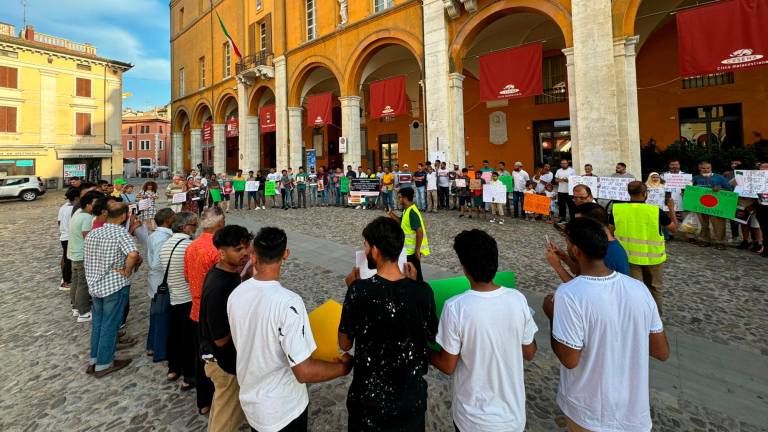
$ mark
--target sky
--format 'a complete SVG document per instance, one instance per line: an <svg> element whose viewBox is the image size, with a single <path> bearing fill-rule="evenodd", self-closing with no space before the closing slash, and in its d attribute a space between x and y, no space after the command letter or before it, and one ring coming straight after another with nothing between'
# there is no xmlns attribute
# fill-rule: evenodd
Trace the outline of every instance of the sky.
<svg viewBox="0 0 768 432"><path fill-rule="evenodd" d="M99 56L130 63L135 66L123 75L123 92L129 92L133 95L123 100L123 108L129 107L138 110L164 105L170 102L170 57L168 0L26 0L26 15L28 24L34 25L36 32L69 39L75 42L90 43L96 47ZM3 5L0 21L15 25L18 33L23 27L23 0L0 0Z"/></svg>

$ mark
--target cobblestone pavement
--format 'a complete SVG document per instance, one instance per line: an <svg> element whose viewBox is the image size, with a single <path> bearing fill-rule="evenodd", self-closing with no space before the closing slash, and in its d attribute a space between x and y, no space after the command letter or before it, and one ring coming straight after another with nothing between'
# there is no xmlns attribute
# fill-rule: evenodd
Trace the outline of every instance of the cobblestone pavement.
<svg viewBox="0 0 768 432"><path fill-rule="evenodd" d="M55 190L33 203L0 202L0 351L5 356L0 365L0 431L172 430L204 430L206 418L196 414L193 392L181 393L176 384L164 381L165 367L144 356L142 343L124 352L135 360L128 368L99 381L84 374L91 325L76 323L69 313L68 294L58 291L60 247L55 221L61 194ZM665 328L680 340L694 339L718 349L722 370L701 372L702 377L735 373L731 360L750 358L746 371L760 375L745 386L761 405L768 399L765 370L768 342L767 260L733 249L721 253L673 241L668 247L669 259L665 271ZM562 242L552 227L538 222L510 221L503 226L457 218L456 212L425 215L432 253L426 262L451 273L459 273L458 262L451 248L453 236L462 229L480 226L493 234L499 243L501 268L517 273L517 288L526 294L535 310L540 310L540 297L555 290L558 281L543 259L544 235ZM765 414L743 412L720 400L740 394L741 388L710 388L711 398L681 398L668 388L695 386L697 379L672 370L676 383L653 385L650 393L655 431L766 431ZM347 209L323 208L308 210L232 211L228 216L229 223L241 223L253 229L266 224L280 226L291 233L307 235L332 248L360 248L362 227L381 212ZM554 400L558 381L558 364L548 345L548 326L539 322L539 353L526 367L528 431L564 430L563 418ZM329 299L344 300L343 276L323 266L321 260L290 259L283 269L283 283L303 296L309 311ZM315 431L346 431L345 395L351 378L310 386L310 430ZM427 430L451 431L450 380L433 369L427 377L430 391ZM148 323L148 299L145 293L146 269L142 269L132 288L128 333L144 340ZM664 376L654 364L651 375ZM705 363L706 355L688 361Z"/></svg>

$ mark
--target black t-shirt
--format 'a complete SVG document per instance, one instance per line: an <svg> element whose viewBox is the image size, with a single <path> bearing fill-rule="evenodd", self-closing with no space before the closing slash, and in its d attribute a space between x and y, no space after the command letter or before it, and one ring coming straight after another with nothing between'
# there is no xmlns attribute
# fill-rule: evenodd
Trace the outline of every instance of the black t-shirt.
<svg viewBox="0 0 768 432"><path fill-rule="evenodd" d="M214 340L222 339L231 334L227 313L227 303L229 295L241 282L240 274L224 271L215 266L207 273L204 283L199 314L199 332L201 352L205 354L211 354L215 357L218 364L225 372L236 375L236 354L235 347L231 339L225 346L220 347L215 344Z"/></svg>
<svg viewBox="0 0 768 432"><path fill-rule="evenodd" d="M415 184L417 187L421 187L426 186L427 180L427 173L424 171L416 171L413 175L414 180Z"/></svg>
<svg viewBox="0 0 768 432"><path fill-rule="evenodd" d="M259 191L263 191L265 190L266 178L263 176L257 176L254 180L259 182Z"/></svg>
<svg viewBox="0 0 768 432"><path fill-rule="evenodd" d="M347 405L351 423L358 423L355 430L400 430L407 421L421 422L427 406L427 384L423 377L427 373L430 362L428 344L435 341L438 323L432 289L425 283L406 279L392 282L376 275L369 279L355 281L349 288L345 297L339 330L354 340L355 352L354 377L348 393Z"/></svg>

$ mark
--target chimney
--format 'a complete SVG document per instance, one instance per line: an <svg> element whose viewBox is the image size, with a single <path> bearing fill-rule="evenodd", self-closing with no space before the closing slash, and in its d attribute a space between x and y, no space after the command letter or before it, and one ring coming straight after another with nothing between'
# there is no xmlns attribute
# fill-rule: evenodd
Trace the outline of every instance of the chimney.
<svg viewBox="0 0 768 432"><path fill-rule="evenodd" d="M25 28L24 34L24 38L25 40L34 41L35 30L33 25L27 25Z"/></svg>

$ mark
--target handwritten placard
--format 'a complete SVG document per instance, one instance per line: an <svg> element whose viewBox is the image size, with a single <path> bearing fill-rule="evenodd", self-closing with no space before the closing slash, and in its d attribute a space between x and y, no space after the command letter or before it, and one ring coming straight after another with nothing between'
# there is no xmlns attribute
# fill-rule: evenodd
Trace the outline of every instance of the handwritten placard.
<svg viewBox="0 0 768 432"><path fill-rule="evenodd" d="M545 215L549 215L550 213L551 201L549 197L543 195L531 194L526 194L524 201L524 211L529 212Z"/></svg>
<svg viewBox="0 0 768 432"><path fill-rule="evenodd" d="M150 208L152 204L152 199L150 198L146 198L148 199L143 199L138 202L138 207L139 211L142 211Z"/></svg>
<svg viewBox="0 0 768 432"><path fill-rule="evenodd" d="M265 196L274 196L277 194L276 191L276 182L274 181L267 181L265 185Z"/></svg>
<svg viewBox="0 0 768 432"><path fill-rule="evenodd" d="M180 192L178 193L174 193L172 199L172 204L180 204L185 202L187 198L187 193L185 192Z"/></svg>
<svg viewBox="0 0 768 432"><path fill-rule="evenodd" d="M589 187L593 195L598 193L598 177L594 176L569 176L568 180L569 186L569 195L573 195L573 190L575 186L580 185L584 185Z"/></svg>
<svg viewBox="0 0 768 432"><path fill-rule="evenodd" d="M490 203L505 204L507 200L507 191L506 186L502 183L498 182L498 184L488 184L483 186L483 201Z"/></svg>
<svg viewBox="0 0 768 432"><path fill-rule="evenodd" d="M627 185L631 182L636 180L631 178L611 177L599 177L598 198L619 201L630 201L630 197L628 192Z"/></svg>
<svg viewBox="0 0 768 432"><path fill-rule="evenodd" d="M471 179L470 182L470 190L478 190L482 189L482 180L480 179Z"/></svg>
<svg viewBox="0 0 768 432"><path fill-rule="evenodd" d="M768 170L738 170L734 172L737 185L735 190L740 196L754 198L759 194L768 193Z"/></svg>
<svg viewBox="0 0 768 432"><path fill-rule="evenodd" d="M648 204L654 205L665 209L665 197L666 191L662 188L652 188L648 190L648 196L646 202Z"/></svg>
<svg viewBox="0 0 768 432"><path fill-rule="evenodd" d="M245 191L252 192L258 191L260 182L258 181L246 181L245 187Z"/></svg>
<svg viewBox="0 0 768 432"><path fill-rule="evenodd" d="M665 182L664 188L668 191L674 191L683 189L687 186L692 185L692 174L674 173L666 173L662 176Z"/></svg>
<svg viewBox="0 0 768 432"><path fill-rule="evenodd" d="M455 187L458 188L464 188L467 186L466 181L465 179L457 178L455 181Z"/></svg>

